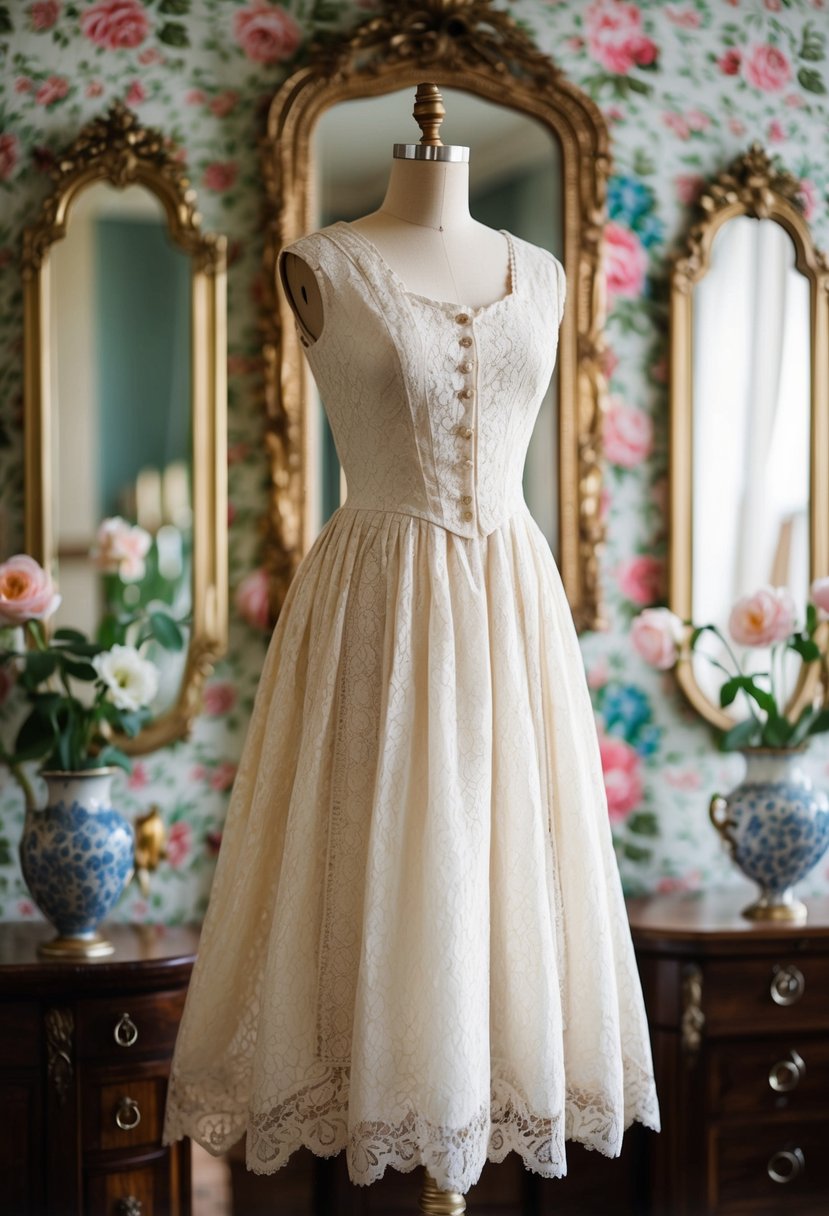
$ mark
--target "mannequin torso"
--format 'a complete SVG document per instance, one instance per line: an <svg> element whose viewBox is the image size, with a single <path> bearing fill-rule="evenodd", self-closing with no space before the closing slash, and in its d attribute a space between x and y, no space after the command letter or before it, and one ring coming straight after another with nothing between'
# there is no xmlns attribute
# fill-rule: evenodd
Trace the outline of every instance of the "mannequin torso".
<svg viewBox="0 0 829 1216"><path fill-rule="evenodd" d="M408 291L433 299L478 308L501 298L510 291L509 247L503 234L473 220L468 209L468 163L394 159L385 200L378 210L353 222L350 226L365 237ZM280 264L283 286L304 336L313 341L321 334L324 321L322 299L313 272L296 254L288 253Z"/></svg>

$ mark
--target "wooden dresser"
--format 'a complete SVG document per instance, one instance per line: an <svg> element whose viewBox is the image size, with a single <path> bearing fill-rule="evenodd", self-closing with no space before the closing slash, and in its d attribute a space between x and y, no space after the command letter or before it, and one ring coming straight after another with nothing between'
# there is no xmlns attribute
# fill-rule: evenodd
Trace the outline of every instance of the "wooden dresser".
<svg viewBox="0 0 829 1216"><path fill-rule="evenodd" d="M190 1209L189 1143L162 1148L161 1135L169 1064L195 954L197 934L191 929L113 926L106 933L117 949L111 958L87 963L40 961L35 953L37 943L55 935L47 925L0 923L0 1211L6 1216L188 1216Z"/></svg>
<svg viewBox="0 0 829 1216"><path fill-rule="evenodd" d="M663 1126L662 1136L646 1138L650 1175L650 1210L654 1216L826 1216L829 1211L829 899L811 901L809 923L801 927L750 924L738 915L745 901L731 894L665 896L630 901L628 907L651 1028Z"/></svg>

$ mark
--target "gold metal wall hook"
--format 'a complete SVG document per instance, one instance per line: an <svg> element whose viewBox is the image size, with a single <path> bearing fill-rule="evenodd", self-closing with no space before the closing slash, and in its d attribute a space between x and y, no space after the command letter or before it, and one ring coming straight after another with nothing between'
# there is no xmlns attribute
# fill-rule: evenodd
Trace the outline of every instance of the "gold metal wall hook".
<svg viewBox="0 0 829 1216"><path fill-rule="evenodd" d="M462 1216L466 1211L466 1205L464 1195L457 1192L440 1190L431 1174L425 1169L423 1187L420 1199L420 1211L428 1216Z"/></svg>

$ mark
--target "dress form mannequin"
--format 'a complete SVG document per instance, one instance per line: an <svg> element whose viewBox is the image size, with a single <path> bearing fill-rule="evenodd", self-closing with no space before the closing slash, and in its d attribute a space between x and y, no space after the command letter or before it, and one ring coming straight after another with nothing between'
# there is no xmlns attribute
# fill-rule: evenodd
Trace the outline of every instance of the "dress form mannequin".
<svg viewBox="0 0 829 1216"><path fill-rule="evenodd" d="M509 248L504 235L474 220L469 211L468 148L443 145L437 132L445 112L437 86L427 84L418 86L414 115L424 133L419 145L396 144L386 196L378 210L353 222L351 226L373 244L385 263L410 292L472 308L488 305L510 291ZM324 322L322 300L312 271L297 255L287 253L282 268L283 284L302 331L311 341L320 336Z"/></svg>

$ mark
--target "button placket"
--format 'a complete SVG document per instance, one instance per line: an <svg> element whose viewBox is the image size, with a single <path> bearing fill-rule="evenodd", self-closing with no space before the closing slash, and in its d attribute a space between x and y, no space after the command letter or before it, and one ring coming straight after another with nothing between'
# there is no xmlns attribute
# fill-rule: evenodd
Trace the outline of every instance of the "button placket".
<svg viewBox="0 0 829 1216"><path fill-rule="evenodd" d="M476 386L472 383L476 378L476 361L474 357L474 339L471 333L463 333L458 341L462 352L462 356L457 369L464 378L464 384L457 394L465 407L465 417L458 427L458 434L462 440L473 446L470 453L462 456L458 463L464 471L464 478L467 482L467 492L460 495L461 516L465 522L472 522L476 515L472 508L474 501L474 446L475 428L468 423L474 421L475 412ZM457 324L464 327L471 325L472 319L467 313L461 312L455 318Z"/></svg>

